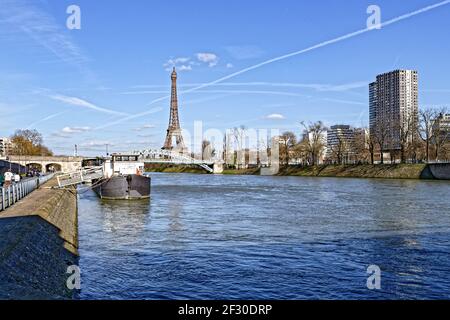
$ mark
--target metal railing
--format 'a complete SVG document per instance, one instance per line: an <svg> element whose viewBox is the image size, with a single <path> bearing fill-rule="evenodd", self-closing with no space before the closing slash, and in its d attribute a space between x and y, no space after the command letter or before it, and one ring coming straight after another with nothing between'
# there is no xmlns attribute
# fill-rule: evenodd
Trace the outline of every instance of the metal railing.
<svg viewBox="0 0 450 320"><path fill-rule="evenodd" d="M212 165L216 162L212 159L206 160L199 160L192 157L186 154L174 151L168 150L145 150L143 151L134 151L133 154L142 156L145 163L179 164L188 165L197 165L209 172L213 174L213 169L207 165Z"/></svg>
<svg viewBox="0 0 450 320"><path fill-rule="evenodd" d="M104 177L103 167L88 167L73 172L60 175L57 178L58 183L59 187L63 187L75 185L80 184L84 182L89 182L96 179L100 179Z"/></svg>
<svg viewBox="0 0 450 320"><path fill-rule="evenodd" d="M6 188L2 187L0 189L0 212L11 206L28 195L33 191L37 189L38 187L54 177L54 173L39 177L27 178L22 181L18 183L15 183Z"/></svg>

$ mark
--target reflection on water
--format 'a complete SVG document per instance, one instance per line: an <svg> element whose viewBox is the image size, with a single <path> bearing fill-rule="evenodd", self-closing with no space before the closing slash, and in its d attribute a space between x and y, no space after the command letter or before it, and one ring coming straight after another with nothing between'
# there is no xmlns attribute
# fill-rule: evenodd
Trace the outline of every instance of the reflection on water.
<svg viewBox="0 0 450 320"><path fill-rule="evenodd" d="M279 177L190 175L180 174L152 174L152 200L126 202L100 200L91 192L80 195L79 205L80 261L82 272L82 298L143 299L270 299L343 298L347 299L434 298L450 298L450 282L446 277L450 269L449 248L450 225L450 184L446 182ZM382 290L373 292L366 288L366 268L372 264L379 265L382 271Z"/></svg>
<svg viewBox="0 0 450 320"><path fill-rule="evenodd" d="M125 201L100 200L100 213L103 217L104 231L119 234L123 234L131 236L137 235L144 230L147 223L150 218L150 202L148 198L144 200L134 201L123 202Z"/></svg>

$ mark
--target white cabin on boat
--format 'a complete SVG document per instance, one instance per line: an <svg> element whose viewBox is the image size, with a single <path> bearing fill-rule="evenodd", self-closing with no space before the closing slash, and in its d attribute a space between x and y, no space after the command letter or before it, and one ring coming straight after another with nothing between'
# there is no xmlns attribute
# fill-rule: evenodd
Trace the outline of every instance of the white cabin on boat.
<svg viewBox="0 0 450 320"><path fill-rule="evenodd" d="M110 158L105 160L104 165L104 173L106 178L110 178L115 175L122 175L120 176L129 175L143 175L144 171L144 163L142 160L140 155L132 154L112 154Z"/></svg>

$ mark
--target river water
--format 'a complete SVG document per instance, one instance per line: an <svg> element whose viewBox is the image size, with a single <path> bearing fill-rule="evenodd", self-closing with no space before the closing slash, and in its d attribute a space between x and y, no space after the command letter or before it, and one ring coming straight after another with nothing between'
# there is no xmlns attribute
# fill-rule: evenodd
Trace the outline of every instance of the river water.
<svg viewBox="0 0 450 320"><path fill-rule="evenodd" d="M101 201L91 190L79 195L79 228L80 266L82 274L81 299L446 299L450 298L450 182L425 181L282 177L235 176L173 174L152 174L152 197L150 201L123 202L119 201ZM381 270L381 290L367 289L368 265L377 265Z"/></svg>

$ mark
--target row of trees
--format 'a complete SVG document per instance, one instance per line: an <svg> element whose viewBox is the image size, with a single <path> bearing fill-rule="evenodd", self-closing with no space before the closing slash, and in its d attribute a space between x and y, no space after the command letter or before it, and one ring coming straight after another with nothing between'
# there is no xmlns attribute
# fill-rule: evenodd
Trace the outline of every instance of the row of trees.
<svg viewBox="0 0 450 320"><path fill-rule="evenodd" d="M395 119L392 124L385 121L378 123L373 133L364 128L354 130L354 137L350 142L345 135L337 136L338 142L328 150L326 161L340 164L348 162L357 163L373 163L377 161L384 163L384 154L389 154L391 163L395 162L446 161L450 160L450 128L442 126L443 116L446 112L445 108L439 110L428 108L419 111L419 115L412 115L402 121ZM282 164L287 164L293 161L305 165L317 165L324 159L327 142L325 138L325 133L329 129L319 120L314 123L301 123L302 131L298 141L294 132L288 131L283 133L280 137L280 158Z"/></svg>
<svg viewBox="0 0 450 320"><path fill-rule="evenodd" d="M308 124L304 122L300 123L303 130L299 142L294 132L288 131L284 133L280 136L280 162L283 164L287 164L294 160L304 165L314 165L319 163L323 155L326 145L325 134L328 128L320 121Z"/></svg>
<svg viewBox="0 0 450 320"><path fill-rule="evenodd" d="M17 130L11 138L12 147L10 155L23 156L27 155L30 156L52 156L53 154L43 143L43 139L42 134L35 130Z"/></svg>
<svg viewBox="0 0 450 320"><path fill-rule="evenodd" d="M445 108L439 109L427 108L419 110L418 115L411 114L400 121L400 119L393 119L393 124L386 121L380 121L376 127L373 133L370 134L369 141L372 154L378 150L379 154L389 153L391 162L399 160L401 163L422 161L426 162L448 160L450 159L450 132L448 127L446 127L443 118L447 111ZM380 156L381 163L384 163L384 158Z"/></svg>

